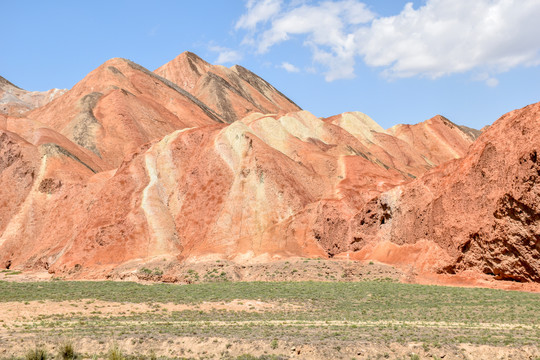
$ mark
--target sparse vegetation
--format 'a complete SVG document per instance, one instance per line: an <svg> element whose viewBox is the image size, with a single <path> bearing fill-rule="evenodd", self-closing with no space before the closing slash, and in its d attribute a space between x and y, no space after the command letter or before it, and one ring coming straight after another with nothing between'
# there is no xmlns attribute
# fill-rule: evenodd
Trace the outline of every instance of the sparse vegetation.
<svg viewBox="0 0 540 360"><path fill-rule="evenodd" d="M62 360L76 360L78 357L74 349L73 343L69 341L65 341L60 345L59 350L58 357Z"/></svg>
<svg viewBox="0 0 540 360"><path fill-rule="evenodd" d="M111 332L117 338L138 347L147 344L160 344L179 338L195 338L199 341L223 341L222 351L229 352L234 350L237 339L260 343L269 351L290 348L292 343L315 344L326 347L335 353L346 354L348 349L358 343L381 344L397 344L418 343L414 354L405 353L400 356L405 360L420 352L420 358L436 356L441 348L463 343L507 347L537 346L537 340L540 336L540 294L473 288L464 288L403 284L389 281L353 282L214 282L181 286L166 284L143 285L129 282L77 282L67 281L31 282L0 282L0 303L17 302L26 309L45 307L52 301L64 301L63 312L20 317L15 321L0 321L0 327L14 336L38 337L49 344L58 343L57 334L69 334L70 339L86 338L100 343L96 353L111 359L131 359L133 355L123 354L118 346L106 351ZM60 359L76 359L73 344L66 343L58 349ZM121 311L112 312L108 309L115 304L127 306ZM130 302L146 306L138 310L129 308ZM221 271L214 272L214 276L221 277Z"/></svg>
<svg viewBox="0 0 540 360"><path fill-rule="evenodd" d="M48 356L46 351L43 347L39 346L37 346L31 350L28 351L25 356L25 360L47 360Z"/></svg>
<svg viewBox="0 0 540 360"><path fill-rule="evenodd" d="M107 356L107 360L126 360L126 358L121 350L116 343L115 343L111 345L111 347L108 352Z"/></svg>
<svg viewBox="0 0 540 360"><path fill-rule="evenodd" d="M139 272L145 275L152 276L158 276L158 277L163 275L163 270L162 270L159 268L154 268L153 270L145 267L144 267L140 269Z"/></svg>

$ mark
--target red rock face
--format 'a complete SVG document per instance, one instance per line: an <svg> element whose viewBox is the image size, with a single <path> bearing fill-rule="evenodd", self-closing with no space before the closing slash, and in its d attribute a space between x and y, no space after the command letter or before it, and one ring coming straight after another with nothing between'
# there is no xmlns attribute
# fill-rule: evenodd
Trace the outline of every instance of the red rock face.
<svg viewBox="0 0 540 360"><path fill-rule="evenodd" d="M402 140L419 152L433 165L439 165L449 160L459 158L465 155L471 142L475 139L475 134L468 131L463 131L463 127L459 127L440 115L438 115L422 123L414 125L397 125L389 129L388 133Z"/></svg>
<svg viewBox="0 0 540 360"><path fill-rule="evenodd" d="M205 103L229 123L239 120L250 114L257 112L268 114L282 114L302 110L297 105L267 82L252 72L238 65L228 68L218 65L211 65L193 53L184 52L168 63L155 70L155 73L173 82Z"/></svg>
<svg viewBox="0 0 540 360"><path fill-rule="evenodd" d="M15 134L5 131L0 131L0 182L2 185L0 188L1 201L0 210L0 231L4 232L11 218L16 215L18 210L24 201L30 190L33 184L36 172L35 164L39 158L36 148L31 145Z"/></svg>
<svg viewBox="0 0 540 360"><path fill-rule="evenodd" d="M116 58L108 61L89 74L65 94L45 106L27 113L26 117L58 132L76 144L94 153L111 169L118 167L125 156L131 154L140 146L150 141L159 139L175 130L190 127L207 125L222 121L220 117L197 99L174 84L125 59Z"/></svg>
<svg viewBox="0 0 540 360"><path fill-rule="evenodd" d="M249 98L270 98L270 93L240 70L215 67L191 55L185 54L160 69L164 76L178 76L176 85L124 59L109 60L59 98L20 117L0 116L0 190L3 200L0 209L0 267L39 268L73 277L104 278L114 271L128 272L157 259L175 263L225 259L241 262L258 262L293 257L340 257L347 253L351 259L370 259L413 268L424 274L451 274L470 270L504 279L539 281L539 211L538 206L540 166L537 153L540 103L509 113L492 125L473 144L476 134L438 116L417 125L404 125L385 130L363 113L346 113L322 120L305 111L294 111L274 100L275 115L248 110L245 96L232 101L235 114L251 114L230 124L219 108L194 96L205 74L217 74L231 83L253 86Z"/></svg>
<svg viewBox="0 0 540 360"><path fill-rule="evenodd" d="M256 114L229 125L219 124L175 131L158 141L139 148L114 172L101 172L94 174L80 166L76 173L65 170L74 168L73 157L44 155L39 166L38 181L46 196L37 188L26 197L32 201L32 206L21 219L36 226L25 229L25 239L40 239L22 246L19 233L15 231L3 235L3 262L30 267L46 267L52 272L84 276L101 277L120 265L127 267L159 259L174 261L196 261L212 259L227 259L240 262L267 261L293 256L330 257L350 249L361 250L364 242L349 242L349 224L357 212L374 197L412 179L397 169L384 164L364 144L368 141L359 133L354 135L339 126L319 119L307 112L298 112L279 117ZM361 126L363 122L357 117L351 117L349 125ZM386 154L392 164L404 164ZM19 229L25 224L14 220ZM44 214L62 215L54 218Z"/></svg>
<svg viewBox="0 0 540 360"><path fill-rule="evenodd" d="M426 271L445 273L454 273L472 269L502 279L521 281L540 281L540 220L539 193L540 159L538 158L540 133L538 125L540 118L540 102L506 114L486 130L471 147L464 158L450 162L432 170L416 181L393 189L372 200L351 222L351 236L360 238L367 244L361 255L394 263L398 258L416 261Z"/></svg>

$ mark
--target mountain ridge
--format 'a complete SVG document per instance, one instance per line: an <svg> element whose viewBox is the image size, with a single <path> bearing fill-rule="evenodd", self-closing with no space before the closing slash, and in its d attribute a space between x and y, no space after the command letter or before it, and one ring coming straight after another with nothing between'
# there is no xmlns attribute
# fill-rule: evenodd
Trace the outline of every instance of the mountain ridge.
<svg viewBox="0 0 540 360"><path fill-rule="evenodd" d="M239 66L228 68L209 64L193 53L184 53L154 73L130 61L116 57L99 66L67 92L44 105L18 116L0 115L0 178L6 201L0 226L0 267L46 270L53 274L77 278L123 277L158 261L173 279L178 265L187 262L226 260L242 263L273 261L290 257L349 258L359 260L376 260L404 268L413 267L419 277L473 271L473 276L539 282L539 269L533 265L539 251L520 242L532 242L540 218L531 194L537 191L534 122L539 121L538 103L507 114L480 134L438 115L415 125L398 125L386 130L362 112L349 112L322 119L302 109L262 79ZM496 245L504 235L518 239L508 245ZM260 104L277 107L277 111L257 111ZM504 171L519 177L513 181ZM446 239L444 234L454 234L455 239ZM218 99L228 99L219 106Z"/></svg>

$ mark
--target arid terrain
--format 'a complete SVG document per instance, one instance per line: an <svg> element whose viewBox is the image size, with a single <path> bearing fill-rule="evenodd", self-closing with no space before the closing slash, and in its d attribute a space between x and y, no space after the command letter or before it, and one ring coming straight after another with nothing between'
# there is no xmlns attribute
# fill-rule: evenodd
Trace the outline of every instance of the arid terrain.
<svg viewBox="0 0 540 360"><path fill-rule="evenodd" d="M111 358L111 349L135 359L329 359L536 359L540 357L538 342L540 319L536 311L540 303L538 294L512 291L403 284L398 283L395 270L368 263L363 274L352 279L317 282L228 282L218 277L199 284L186 285L164 284L146 285L129 282L72 282L60 280L22 282L15 278L22 275L3 273L12 280L0 283L2 293L0 307L0 357L11 358L24 355L36 348L55 355L68 344L83 358ZM322 272L328 266L328 261L310 260ZM290 272L300 267L290 263Z"/></svg>
<svg viewBox="0 0 540 360"><path fill-rule="evenodd" d="M47 271L57 276L81 279L124 277L142 268L166 261L165 277L174 278L182 264L222 260L241 264L264 263L299 257L375 260L407 270L412 266L419 277L466 272L473 282L487 274L503 281L536 282L539 278L538 202L540 167L537 155L539 103L506 114L483 132L457 125L440 115L414 125L398 125L386 130L362 112L345 113L322 119L302 109L264 80L241 66L225 67L212 65L187 51L153 72L125 59L111 59L87 75L71 89L48 98L49 102L33 102L25 113L6 106L0 122L0 177L2 200L0 224L0 265L6 269ZM5 80L1 83L8 100L26 92Z"/></svg>
<svg viewBox="0 0 540 360"><path fill-rule="evenodd" d="M69 343L83 358L109 358L115 350L131 358L322 359L337 358L350 359L540 359L537 309L540 301L540 102L509 112L481 131L461 126L439 115L411 125L401 124L385 129L363 112L348 112L322 119L302 108L265 80L241 66L212 65L191 52L185 52L152 72L129 60L115 57L96 68L69 90L25 91L0 76L0 358L19 358L36 348L55 354Z"/></svg>

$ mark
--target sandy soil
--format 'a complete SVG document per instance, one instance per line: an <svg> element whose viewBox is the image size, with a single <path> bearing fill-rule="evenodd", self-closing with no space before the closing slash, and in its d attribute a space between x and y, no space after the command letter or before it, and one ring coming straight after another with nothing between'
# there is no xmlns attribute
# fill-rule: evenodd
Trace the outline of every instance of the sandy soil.
<svg viewBox="0 0 540 360"><path fill-rule="evenodd" d="M50 301L10 302L0 304L0 359L23 355L33 346L44 344L52 355L57 352L58 346L67 339L72 342L78 352L89 358L96 354L102 359L114 343L127 354L135 355L140 354L172 358L176 357L214 359L234 358L243 354L250 354L254 356L273 355L286 359L409 359L415 354L421 359L540 359L539 346L510 347L463 344L445 345L435 347L413 342L376 344L359 342L354 344L336 342L332 340L319 344L303 340L301 335L291 339L248 340L236 337L203 337L168 334L157 334L153 336L138 334L132 330L146 321L115 321L118 326L130 330L124 336L112 335L101 338L77 332L76 337L61 331L53 336L31 330L46 318L63 317L63 325L68 324L71 316L84 317L96 316L105 320L110 317L126 315L142 315L158 311L174 311L195 310L205 312L219 310L253 312L292 311L310 311L297 304L249 300L235 300L227 302L203 302L199 304L147 303L132 304L89 299L85 300L54 302ZM380 279L403 282L463 286L478 286L529 291L539 291L537 284L524 284L495 281L488 278L478 278L463 276L424 275L415 273L412 269L398 269L381 263L339 260L290 259L271 263L240 265L225 261L178 265L159 263L144 265L149 269L157 269L164 272L158 275L139 271L124 272L120 269L111 275L110 279L119 281L128 280L141 283L170 282L181 284L218 281L224 278L230 281L284 281L288 280L347 281L375 280ZM393 326L398 325L438 329L460 329L471 325L455 322L435 323L417 322L412 319L406 322L385 321L380 322L314 321L265 321L265 325L282 326L297 326L301 328L344 327L356 325L367 330L383 325ZM52 275L45 272L21 272L12 271L0 273L0 281L44 281L52 279ZM477 328L509 330L514 328L533 329L529 324L507 324L485 323L473 325ZM217 319L203 324L226 328L231 324ZM187 321L182 324L196 328L203 322ZM245 325L257 328L257 321L246 321ZM235 326L243 325L240 320ZM72 328L78 327L74 321Z"/></svg>
<svg viewBox="0 0 540 360"><path fill-rule="evenodd" d="M30 322L34 321L41 316L56 315L70 315L77 314L80 316L88 316L96 314L98 311L100 316L105 317L112 315L123 314L127 313L134 314L141 314L153 311L157 309L171 311L197 310L207 312L213 310L221 310L255 312L285 310L298 311L303 309L300 306L293 304L276 303L253 300L235 300L228 302L205 302L198 304L184 304L162 303L157 304L137 303L126 303L110 302L90 299L88 300L66 301L57 302L51 301L9 302L0 303L0 322L8 325L11 323L23 321Z"/></svg>
<svg viewBox="0 0 540 360"><path fill-rule="evenodd" d="M287 341L278 341L277 347L272 346L270 341L245 341L237 339L185 337L172 337L167 340L163 340L132 338L103 341L87 338L79 339L72 343L79 352L83 354L83 358L104 359L107 351L114 344L126 354L136 355L141 354L153 354L158 357L182 357L198 359L221 359L234 358L243 354L250 354L254 356L275 355L283 359L312 359L316 360L339 359L411 359L416 354L420 359L471 360L503 360L537 359L540 354L537 347L529 346L518 348L497 347L481 345L458 344L454 346L445 346L437 348L425 348L420 344L415 343L403 344L393 343L382 346L377 344L359 343L353 346L339 347L326 344L318 346ZM23 355L29 344L39 344L39 340L28 337L20 339L8 350L0 348L0 358L18 354ZM53 353L61 345L63 340L59 337L58 343L46 346L48 352ZM99 349L103 349L101 355L95 356L88 355L99 353ZM1 337L6 336L0 331Z"/></svg>
<svg viewBox="0 0 540 360"><path fill-rule="evenodd" d="M97 316L106 319L110 316L125 314L141 314L164 309L170 311L197 310L205 312L218 309L235 311L262 312L287 309L301 311L301 307L295 304L277 303L249 300L235 300L228 302L204 302L200 304L135 304L89 300L55 302L51 301L9 302L0 304L0 357L21 356L33 346L44 343L49 353L54 353L64 340L70 339L78 352L89 358L96 354L102 359L114 343L127 354L155 354L156 356L219 359L238 356L246 353L256 356L272 354L280 356L284 359L400 359L409 359L414 353L422 359L440 358L445 359L536 359L540 354L538 347L526 346L518 349L503 347L461 344L431 348L421 344L410 343L406 344L390 343L385 345L364 343L342 345L331 342L323 344L303 343L302 338L277 342L254 340L248 341L236 338L174 336L170 335L156 337L138 336L132 334L127 337L96 339L91 336L79 336L74 340L68 335L59 333L55 340L27 333L21 329L32 327L46 316L58 315ZM265 325L283 326L298 325L305 327L344 327L355 325L367 327L385 325L409 325L438 328L459 328L471 326L463 323L411 322L381 321L371 322L329 321L279 321L264 321ZM477 327L494 329L523 328L533 328L526 324L503 324L485 323L473 325ZM202 325L228 326L231 322L217 321L184 322L194 327ZM128 320L124 322L115 322L116 326L126 326L141 325L140 321L134 324ZM243 324L256 325L259 321L239 321L233 325L238 326Z"/></svg>

